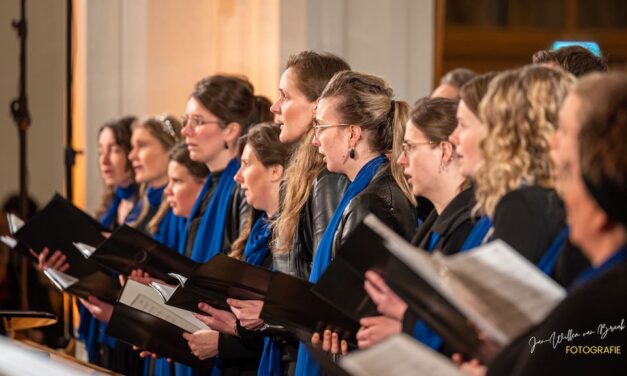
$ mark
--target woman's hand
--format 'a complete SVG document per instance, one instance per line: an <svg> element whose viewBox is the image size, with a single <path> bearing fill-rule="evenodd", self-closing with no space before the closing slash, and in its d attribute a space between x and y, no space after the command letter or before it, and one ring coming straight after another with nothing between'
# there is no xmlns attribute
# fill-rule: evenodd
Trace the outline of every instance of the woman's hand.
<svg viewBox="0 0 627 376"><path fill-rule="evenodd" d="M109 322L112 314L113 309L113 305L104 302L93 296L89 296L87 301L81 298L79 299L81 302L95 318L101 321L105 322Z"/></svg>
<svg viewBox="0 0 627 376"><path fill-rule="evenodd" d="M49 253L49 249L46 247L38 254L31 250L29 251L38 258L38 270L42 271L46 268L54 269L60 272L65 272L70 266L65 255L58 250L57 250L48 258Z"/></svg>
<svg viewBox="0 0 627 376"><path fill-rule="evenodd" d="M398 320L383 316L376 316L374 317L365 317L360 320L361 327L356 336L358 347L361 349L369 347L389 337L402 331L402 323Z"/></svg>
<svg viewBox="0 0 627 376"><path fill-rule="evenodd" d="M340 355L346 355L348 352L348 343L344 340L340 340L337 332L333 332L327 328L323 333L321 341L320 333L315 333L312 335L311 342L314 348L320 348L326 352L330 352L334 358Z"/></svg>
<svg viewBox="0 0 627 376"><path fill-rule="evenodd" d="M198 308L202 311L207 313L209 315L203 315L194 313L194 316L199 320L206 324L209 328L226 334L237 336L238 334L236 328L236 318L234 314L229 311L222 310L214 308L207 304L202 302L198 304Z"/></svg>
<svg viewBox="0 0 627 376"><path fill-rule="evenodd" d="M191 333L184 332L183 336L187 341L192 353L201 360L203 360L214 357L218 354L218 343L219 333L216 331L208 329L209 330L202 330Z"/></svg>
<svg viewBox="0 0 627 376"><path fill-rule="evenodd" d="M249 330L254 330L260 328L265 322L259 318L264 302L260 300L241 300L230 298L226 300L230 306L231 310L240 322L241 326Z"/></svg>
<svg viewBox="0 0 627 376"><path fill-rule="evenodd" d="M467 375L472 376L485 376L487 372L487 367L481 365L477 359L473 359L469 362L465 362L462 356L456 353L457 354L453 354L452 359L460 368L461 371Z"/></svg>
<svg viewBox="0 0 627 376"><path fill-rule="evenodd" d="M149 285L152 281L152 279L149 274L150 273L144 272L140 269L134 269L128 277L128 279L147 285Z"/></svg>
<svg viewBox="0 0 627 376"><path fill-rule="evenodd" d="M367 271L365 274L365 281L364 288L373 301L377 306L377 310L383 315L396 320L402 321L407 308L407 304L391 290L382 277L377 273L373 271Z"/></svg>

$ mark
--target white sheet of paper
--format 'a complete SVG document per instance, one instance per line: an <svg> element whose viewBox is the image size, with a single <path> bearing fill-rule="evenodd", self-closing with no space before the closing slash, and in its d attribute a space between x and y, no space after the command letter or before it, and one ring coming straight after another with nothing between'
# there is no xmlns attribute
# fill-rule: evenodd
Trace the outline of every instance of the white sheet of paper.
<svg viewBox="0 0 627 376"><path fill-rule="evenodd" d="M168 306L164 304L161 297L157 291L151 287L132 280L128 280L119 301L122 303L167 321L191 333L203 329L207 329L207 326L196 318L191 312L174 307Z"/></svg>
<svg viewBox="0 0 627 376"><path fill-rule="evenodd" d="M382 236L389 250L429 284L475 324L481 330L485 332L500 345L505 345L532 325L541 321L566 295L565 290L503 241L496 240L473 250L451 256L444 256L438 253L430 254L413 246L386 226L374 216L368 216L364 222Z"/></svg>
<svg viewBox="0 0 627 376"><path fill-rule="evenodd" d="M444 262L466 289L471 290L474 296L478 297L482 304L475 305L470 301L472 309L465 312L469 318L484 327L491 327L494 331L493 335L495 339L504 344L515 338L531 326L541 321L566 296L566 291L534 265L504 242L498 239L473 250L444 258Z"/></svg>
<svg viewBox="0 0 627 376"><path fill-rule="evenodd" d="M353 375L358 376L377 376L381 375L392 376L419 375L442 376L459 376L464 375L453 362L441 354L430 349L406 334L399 334L367 349L354 352L344 357L340 363L341 367Z"/></svg>

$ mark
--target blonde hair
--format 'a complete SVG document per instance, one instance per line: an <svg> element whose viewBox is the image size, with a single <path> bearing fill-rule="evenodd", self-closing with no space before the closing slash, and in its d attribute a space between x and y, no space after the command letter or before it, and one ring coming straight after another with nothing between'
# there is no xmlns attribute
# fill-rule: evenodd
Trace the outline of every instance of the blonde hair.
<svg viewBox="0 0 627 376"><path fill-rule="evenodd" d="M132 131L140 128L145 129L154 137L155 137L168 153L180 139L182 126L179 120L175 117L171 115L157 115L159 116L150 117L134 123L131 127ZM156 213L149 222L147 228L149 233L154 235L158 229L158 226L165 216L170 206L163 199ZM135 226L143 221L147 215L150 207L146 193L148 187L145 183L140 188L140 197L142 197L142 209L137 219L130 225Z"/></svg>
<svg viewBox="0 0 627 376"><path fill-rule="evenodd" d="M363 129L367 131L366 140L373 151L380 153L391 153L391 172L396 182L408 199L415 204L415 199L404 175L401 166L395 163L402 151L402 142L405 130L405 126L409 118L409 105L402 101L394 100L394 92L382 78L372 75L350 71L344 71L336 74L324 89L321 98L335 97L340 99L335 109L344 123L359 125Z"/></svg>
<svg viewBox="0 0 627 376"><path fill-rule="evenodd" d="M536 185L544 187L553 187L553 165L550 155L549 138L556 129L558 112L562 101L575 81L573 76L563 71L541 66L528 66L523 68L504 72L493 79L484 98L480 104L480 116L483 126L479 147L482 159L476 175L476 203L475 212L493 217L496 206L502 197L508 192L519 188L523 185Z"/></svg>

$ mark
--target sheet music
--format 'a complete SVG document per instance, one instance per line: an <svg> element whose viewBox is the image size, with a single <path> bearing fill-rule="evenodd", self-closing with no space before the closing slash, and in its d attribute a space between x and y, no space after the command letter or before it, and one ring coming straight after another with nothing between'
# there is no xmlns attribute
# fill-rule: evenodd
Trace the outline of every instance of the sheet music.
<svg viewBox="0 0 627 376"><path fill-rule="evenodd" d="M540 322L566 295L565 290L544 274L535 266L501 240L497 240L470 251L450 256L444 256L438 253L432 255L413 246L387 227L374 216L368 216L364 222L385 239L384 243L391 253L402 261L428 283L480 329L485 332L499 344L505 345L533 324Z"/></svg>
<svg viewBox="0 0 627 376"><path fill-rule="evenodd" d="M81 252L82 255L87 259L93 254L96 249L97 248L80 242L73 242L74 247Z"/></svg>
<svg viewBox="0 0 627 376"><path fill-rule="evenodd" d="M463 374L454 363L444 356L430 349L406 334L398 334L370 348L352 353L341 359L340 366L353 375L360 376L374 376L383 375L392 376L419 375L442 376L462 376Z"/></svg>
<svg viewBox="0 0 627 376"><path fill-rule="evenodd" d="M17 245L17 240L8 236L0 236L0 241L5 244L5 245L11 249L15 248Z"/></svg>
<svg viewBox="0 0 627 376"><path fill-rule="evenodd" d="M169 322L191 333L203 329L207 329L206 325L194 317L192 313L175 307L166 306L155 289L151 287L132 280L128 280L120 298L120 302L127 305L160 318L165 321Z"/></svg>
<svg viewBox="0 0 627 376"><path fill-rule="evenodd" d="M79 279L70 275L66 274L55 269L49 268L44 268L43 272L53 283L58 289L63 291L75 284L79 281Z"/></svg>
<svg viewBox="0 0 627 376"><path fill-rule="evenodd" d="M493 327L495 339L501 343L506 343L515 338L530 326L541 321L566 295L565 290L503 241L496 240L474 250L444 258L444 262L466 289L470 290L474 296L478 297L481 303L477 305L474 301L468 301L473 311L465 311L468 316L483 327Z"/></svg>
<svg viewBox="0 0 627 376"><path fill-rule="evenodd" d="M20 218L12 213L8 213L7 215L7 219L9 227L10 233L13 234L17 232L20 228L24 226L25 222Z"/></svg>

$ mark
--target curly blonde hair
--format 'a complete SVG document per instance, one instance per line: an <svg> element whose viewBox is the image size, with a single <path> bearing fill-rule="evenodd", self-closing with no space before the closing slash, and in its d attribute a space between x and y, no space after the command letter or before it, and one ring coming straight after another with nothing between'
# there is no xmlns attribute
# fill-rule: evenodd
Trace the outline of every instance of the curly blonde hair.
<svg viewBox="0 0 627 376"><path fill-rule="evenodd" d="M558 112L562 101L576 80L571 74L561 70L540 66L532 65L515 70L505 71L492 80L486 95L480 104L480 118L484 126L479 144L482 160L476 175L476 213L493 217L496 206L505 194L524 185L536 185L549 188L554 186L553 173L553 165L550 155L549 138L556 129Z"/></svg>

